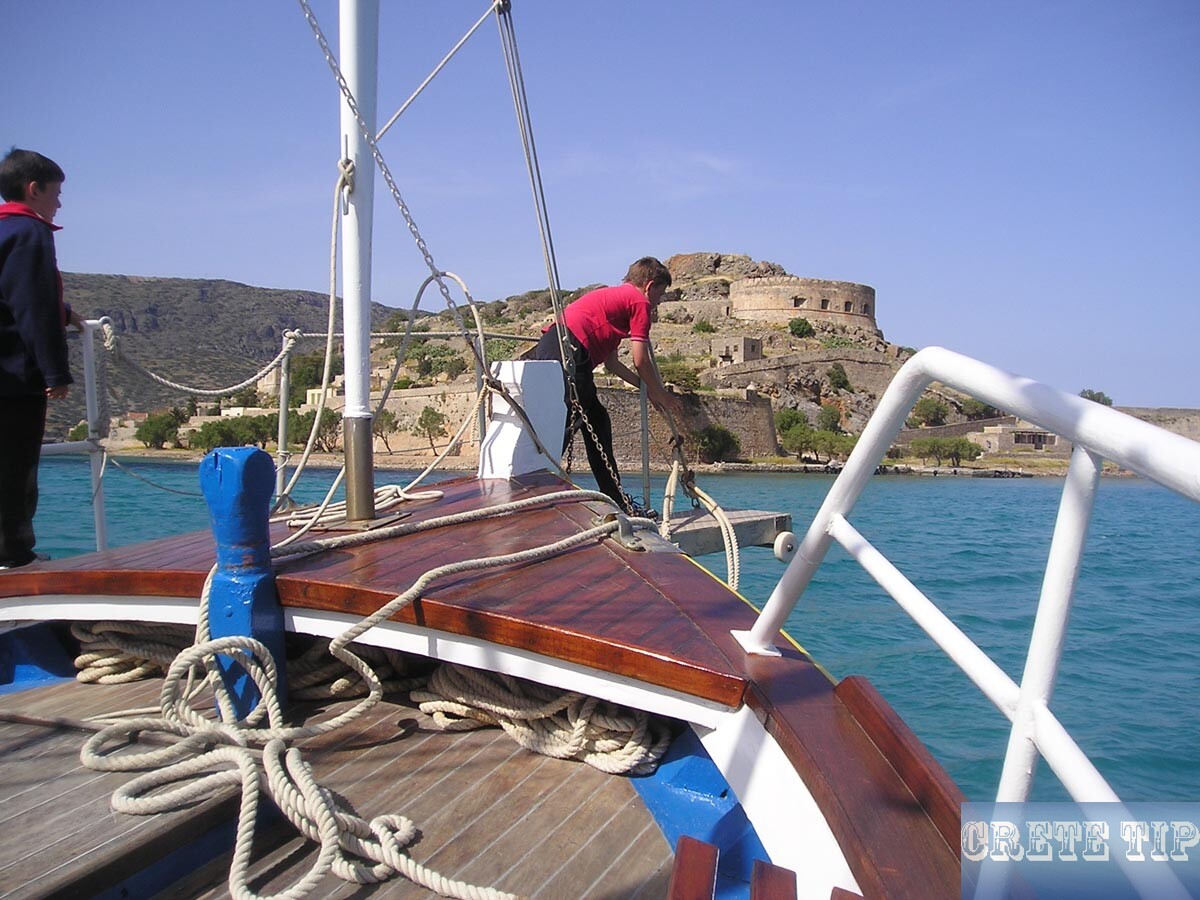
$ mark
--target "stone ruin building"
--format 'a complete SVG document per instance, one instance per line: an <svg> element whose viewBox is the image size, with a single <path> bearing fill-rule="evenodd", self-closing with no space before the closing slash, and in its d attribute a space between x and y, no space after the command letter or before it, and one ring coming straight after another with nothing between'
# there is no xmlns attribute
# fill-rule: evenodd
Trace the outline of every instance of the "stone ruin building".
<svg viewBox="0 0 1200 900"><path fill-rule="evenodd" d="M875 319L876 300L874 288L862 284L786 275L746 277L729 284L729 297L732 316L739 319L785 324L798 316L812 321L857 327L881 335Z"/></svg>
<svg viewBox="0 0 1200 900"><path fill-rule="evenodd" d="M710 318L732 318L785 325L794 318L805 318L814 324L848 325L882 338L876 319L876 291L868 285L789 275L779 264L753 261L750 257L736 254L692 253L672 256L666 262L674 279L674 296L668 295L664 303L664 312L676 306L690 316Z"/></svg>

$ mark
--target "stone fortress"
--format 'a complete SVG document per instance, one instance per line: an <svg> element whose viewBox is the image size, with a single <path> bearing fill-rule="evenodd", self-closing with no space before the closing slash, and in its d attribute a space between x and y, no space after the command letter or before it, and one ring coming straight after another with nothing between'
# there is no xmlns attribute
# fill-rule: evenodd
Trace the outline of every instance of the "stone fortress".
<svg viewBox="0 0 1200 900"><path fill-rule="evenodd" d="M874 288L860 284L791 275L777 264L735 254L691 253L674 255L665 261L674 279L674 288L664 299L661 314L714 320L729 319L785 325L795 317L807 318L811 323L844 326L882 338L876 319L876 298Z"/></svg>
<svg viewBox="0 0 1200 900"><path fill-rule="evenodd" d="M807 318L812 322L828 322L832 324L853 326L882 335L875 320L876 299L874 288L862 284L786 275L774 275L762 277L747 277L729 283L730 314L737 319L785 324L797 317Z"/></svg>

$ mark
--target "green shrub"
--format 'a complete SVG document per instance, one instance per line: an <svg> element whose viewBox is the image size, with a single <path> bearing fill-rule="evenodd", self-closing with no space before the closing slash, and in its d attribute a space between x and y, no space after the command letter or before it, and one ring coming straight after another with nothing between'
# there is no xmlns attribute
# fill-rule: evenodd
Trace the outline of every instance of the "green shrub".
<svg viewBox="0 0 1200 900"><path fill-rule="evenodd" d="M946 404L931 397L926 396L917 401L913 408L908 421L910 425L914 423L918 426L936 426L945 424L949 409Z"/></svg>
<svg viewBox="0 0 1200 900"><path fill-rule="evenodd" d="M663 381L676 385L681 390L694 392L701 386L698 374L691 366L672 356L660 361L658 366L660 375Z"/></svg>
<svg viewBox="0 0 1200 900"><path fill-rule="evenodd" d="M852 390L850 382L841 362L835 362L827 371L827 376L831 386L835 390Z"/></svg>
<svg viewBox="0 0 1200 900"><path fill-rule="evenodd" d="M693 326L692 331L696 333L714 333L716 330L715 326L707 320L697 320Z"/></svg>
<svg viewBox="0 0 1200 900"><path fill-rule="evenodd" d="M778 411L774 417L776 429L779 434L783 434L798 424L809 425L807 417L798 410L794 409L786 408Z"/></svg>
<svg viewBox="0 0 1200 900"><path fill-rule="evenodd" d="M148 447L160 450L168 441L174 442L177 436L179 424L170 413L148 415L137 428L134 437Z"/></svg>
<svg viewBox="0 0 1200 900"><path fill-rule="evenodd" d="M839 407L833 404L822 405L818 418L817 426L818 430L838 433L842 430L840 426L841 420L841 411Z"/></svg>
<svg viewBox="0 0 1200 900"><path fill-rule="evenodd" d="M1080 392L1079 396L1086 399L1111 407L1113 403L1112 399L1102 391L1097 391L1089 389L1085 389Z"/></svg>
<svg viewBox="0 0 1200 900"><path fill-rule="evenodd" d="M722 426L716 425L711 425L696 433L695 438L699 455L703 462L716 462L736 458L740 453L740 443L737 437L730 431Z"/></svg>
<svg viewBox="0 0 1200 900"><path fill-rule="evenodd" d="M789 321L788 328L792 335L799 338L806 338L815 335L815 330L811 323L805 318L794 318Z"/></svg>

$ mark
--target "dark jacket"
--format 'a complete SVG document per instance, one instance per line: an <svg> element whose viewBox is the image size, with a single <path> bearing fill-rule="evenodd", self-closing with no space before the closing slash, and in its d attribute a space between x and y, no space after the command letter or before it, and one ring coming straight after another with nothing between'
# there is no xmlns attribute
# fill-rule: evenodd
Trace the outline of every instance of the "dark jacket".
<svg viewBox="0 0 1200 900"><path fill-rule="evenodd" d="M61 300L61 280L57 266L52 226L34 215L9 212L16 204L5 204L0 210L0 396L43 395L46 388L70 384L73 380L69 370L65 326L65 310Z"/></svg>

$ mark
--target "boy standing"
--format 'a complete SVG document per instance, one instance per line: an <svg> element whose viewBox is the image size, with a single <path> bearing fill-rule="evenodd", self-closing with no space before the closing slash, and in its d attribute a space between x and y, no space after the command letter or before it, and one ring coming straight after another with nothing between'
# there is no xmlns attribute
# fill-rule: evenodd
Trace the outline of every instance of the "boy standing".
<svg viewBox="0 0 1200 900"><path fill-rule="evenodd" d="M0 421L5 432L0 444L0 568L15 568L35 560L33 522L38 497L37 472L45 426L47 398L64 399L73 380L69 371L65 329L68 323L81 326L81 319L63 302L61 277L57 266L53 234L59 228L53 224L65 175L55 162L35 152L13 148L0 164L0 230Z"/></svg>
<svg viewBox="0 0 1200 900"><path fill-rule="evenodd" d="M636 388L645 383L649 400L662 412L683 413L680 399L666 390L649 350L649 332L654 313L672 279L665 265L653 257L644 257L631 265L621 285L591 291L567 306L564 313L569 349L574 366L576 394L581 410L571 408L569 387L567 397L569 416L563 447L565 451L581 412L584 418L582 433L589 463L600 490L612 498L623 511L632 514L642 514L620 487L612 441L612 429L610 417L598 398L593 375L594 367L601 365ZM562 361L562 351L556 324L545 332L530 358ZM618 348L623 338L629 338L636 373L618 361Z"/></svg>

